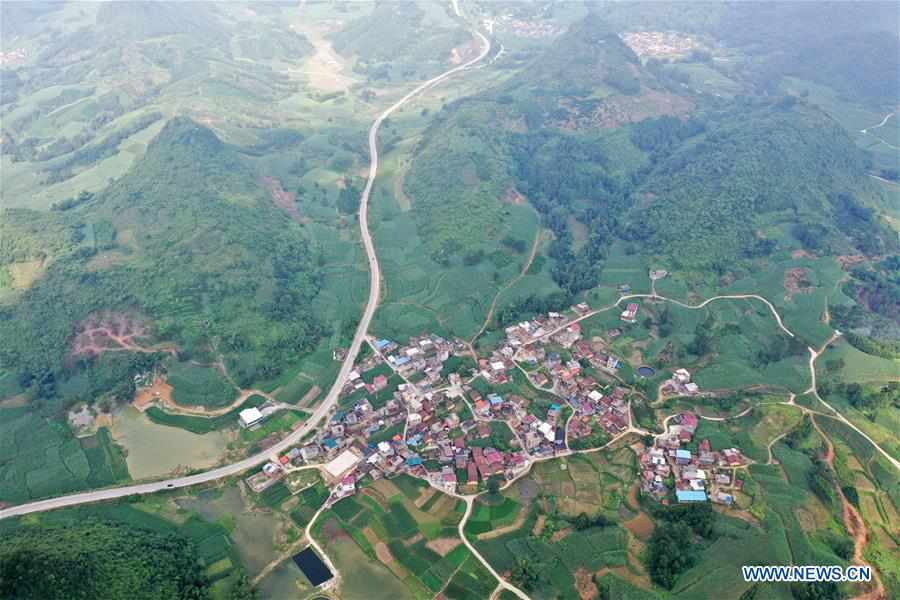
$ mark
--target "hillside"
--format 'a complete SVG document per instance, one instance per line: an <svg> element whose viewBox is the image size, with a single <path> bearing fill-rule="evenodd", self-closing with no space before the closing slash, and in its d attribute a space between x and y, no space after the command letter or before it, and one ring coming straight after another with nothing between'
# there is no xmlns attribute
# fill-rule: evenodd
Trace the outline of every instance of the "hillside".
<svg viewBox="0 0 900 600"><path fill-rule="evenodd" d="M303 231L272 203L240 157L209 130L187 119L175 119L166 125L139 163L125 176L80 206L61 213L14 212L0 248L0 262L8 272L24 263L40 265L31 282L3 295L6 300L0 307L0 333L6 342L0 352L2 363L13 370L22 385L36 387L45 398L58 392L56 384L68 378L79 363L85 368L107 368L108 352L98 361L69 353L75 326L91 316L111 310L148 325L147 344L157 341L176 344L184 355L212 361L221 352L240 384L277 375L285 364L319 340L322 325L303 307L316 295L320 284L314 253ZM66 392L79 395L88 391L77 387ZM130 353L112 353L119 362ZM41 330L38 339L28 333Z"/></svg>
<svg viewBox="0 0 900 600"><path fill-rule="evenodd" d="M200 564L195 547L185 538L174 535L165 535L117 524L90 520L85 522L63 526L34 526L20 528L5 536L0 553L0 597L24 600L86 599L97 600L115 600L127 597L137 600L199 600L209 597L209 582Z"/></svg>
<svg viewBox="0 0 900 600"><path fill-rule="evenodd" d="M789 102L782 104L737 105L727 114L711 115L706 125L707 132L687 140L674 151L661 157L645 180L635 190L636 207L631 212L626 230L628 239L645 244L649 251L666 257L682 268L727 267L739 260L763 256L774 250L777 240L769 238L769 228L777 224L820 224L834 234L841 232L870 254L883 252L885 240L877 241L878 227L870 228L868 236L856 231L861 223L854 220L839 198L844 195L859 209L860 200L876 192L865 176L863 158L848 135L828 117L812 106ZM847 241L831 250L836 253L852 251Z"/></svg>
<svg viewBox="0 0 900 600"><path fill-rule="evenodd" d="M371 81L388 80L425 79L443 70L451 64L453 50L468 43L471 37L451 19L443 6L433 3L404 0L404 1L377 1L367 15L355 18L330 37L335 50L346 57L355 57L354 71L365 75Z"/></svg>
<svg viewBox="0 0 900 600"><path fill-rule="evenodd" d="M597 285L610 247L618 242L673 267L698 272L713 267L722 273L764 258L777 249L792 249L799 244L783 232L795 226L821 226L829 254L863 252L872 255L893 247L894 239L881 232L881 224L862 207L880 194L866 178L866 158L846 132L818 107L795 97L724 100L695 92L677 82L667 64L642 63L596 13L570 28L543 53L499 87L451 105L441 112L420 142L406 186L420 230L435 252L452 252L469 242L489 239L500 229L502 201L515 190L542 214L544 224L556 234L549 255L556 261L554 280L572 294Z"/></svg>

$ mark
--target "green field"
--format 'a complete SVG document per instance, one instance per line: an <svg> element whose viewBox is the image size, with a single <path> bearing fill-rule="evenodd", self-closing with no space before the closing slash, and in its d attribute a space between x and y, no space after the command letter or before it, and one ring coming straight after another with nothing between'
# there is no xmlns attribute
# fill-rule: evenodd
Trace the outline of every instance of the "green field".
<svg viewBox="0 0 900 600"><path fill-rule="evenodd" d="M463 504L430 488L421 481L403 476L391 481L382 480L366 485L361 494L341 500L316 523L317 536L333 549L339 564L343 556L356 555L361 570L377 578L389 590L399 585L403 591L399 597L429 597L442 589L459 576L460 587L472 589L461 573L468 573L475 565L465 566L469 553L459 542L455 526L462 517ZM355 598L362 578L354 572L345 583L343 592ZM425 493L432 495L417 508L416 501ZM351 549L344 544L353 544Z"/></svg>
<svg viewBox="0 0 900 600"><path fill-rule="evenodd" d="M173 388L173 397L176 403L187 406L201 406L214 409L230 405L237 398L237 391L219 372L216 368L186 363L177 363L168 368L168 382Z"/></svg>
<svg viewBox="0 0 900 600"><path fill-rule="evenodd" d="M107 429L103 427L94 437L74 438L67 426L39 417L24 408L0 410L0 501L18 503L40 498L60 495L82 489L100 488L127 481L129 474L122 452L113 442Z"/></svg>

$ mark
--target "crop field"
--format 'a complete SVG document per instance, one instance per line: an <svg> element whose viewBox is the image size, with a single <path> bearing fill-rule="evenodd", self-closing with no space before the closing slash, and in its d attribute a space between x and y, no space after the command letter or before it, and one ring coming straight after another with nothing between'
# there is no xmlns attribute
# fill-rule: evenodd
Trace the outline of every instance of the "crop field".
<svg viewBox="0 0 900 600"><path fill-rule="evenodd" d="M98 488L129 480L128 469L121 451L113 442L107 428L101 428L96 435L83 438L74 438L67 426L46 420L30 412L25 407L0 409L0 501L15 503L92 488Z"/></svg>
<svg viewBox="0 0 900 600"><path fill-rule="evenodd" d="M726 422L701 420L694 438L697 443L703 439L709 439L711 447L715 450L732 447L740 448L744 454L755 461L765 463L768 459L767 446L772 440L789 431L800 421L801 414L799 408L782 405L764 405L755 407L751 412L737 419L731 419Z"/></svg>
<svg viewBox="0 0 900 600"><path fill-rule="evenodd" d="M821 359L817 361L817 375L822 376L826 361L833 361L842 360L843 364L837 375L840 381L851 383L885 383L900 380L900 360L893 360L864 353L854 347L844 339L837 339L828 349Z"/></svg>
<svg viewBox="0 0 900 600"><path fill-rule="evenodd" d="M169 367L167 382L173 387L173 397L177 404L188 406L201 406L209 408L218 408L230 405L237 398L237 390L221 374L216 368L186 363L177 363Z"/></svg>
<svg viewBox="0 0 900 600"><path fill-rule="evenodd" d="M411 597L432 597L461 572L473 567L462 568L470 555L458 538L456 527L464 511L462 503L429 488L423 482L403 476L393 480L380 480L368 485L356 496L341 500L322 516L317 535L337 551L339 560L341 554L355 554L368 566L364 568L392 581L386 585L389 589L399 583ZM347 581L344 591L351 598L355 583ZM469 590L470 585L462 578L458 586ZM355 545L354 550L340 548L345 543Z"/></svg>
<svg viewBox="0 0 900 600"><path fill-rule="evenodd" d="M670 303L639 301L638 323L626 324L621 322L618 308L605 311L581 322L585 339L600 338L610 345L613 353L635 366L640 363L654 366L658 372L650 387L654 387L666 377L665 371L683 367L692 372L694 380L704 389L740 389L762 384L800 393L809 386L808 355L802 345L795 343L781 331L769 310L759 301L725 299L712 302L701 309L689 309ZM706 332L710 342L701 348L697 345L698 332ZM622 335L614 340L608 339L608 331L614 328L622 329ZM619 373L627 379L627 372ZM699 356L692 352L703 352Z"/></svg>
<svg viewBox="0 0 900 600"><path fill-rule="evenodd" d="M394 198L379 188L374 192L374 235L385 280L383 300L373 327L378 334L394 339L402 339L409 335L428 331L468 339L476 333L487 316L492 302L499 289L519 275L526 261L538 227L536 214L527 206L505 205L504 231L497 233L496 239L508 236L522 241L527 249L521 253L510 250L495 240L468 249L476 264L464 264L462 259L453 256L447 264L440 264L422 250L423 244L412 211L403 212ZM505 305L535 290L548 293L555 289L544 270L550 268L545 264L539 272L526 275L498 298L498 306ZM550 282L550 288L542 287Z"/></svg>

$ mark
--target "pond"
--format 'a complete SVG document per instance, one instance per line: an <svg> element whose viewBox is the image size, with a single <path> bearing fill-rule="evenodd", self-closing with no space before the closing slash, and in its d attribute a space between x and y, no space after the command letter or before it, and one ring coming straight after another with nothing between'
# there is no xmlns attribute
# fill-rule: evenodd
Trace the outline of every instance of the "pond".
<svg viewBox="0 0 900 600"><path fill-rule="evenodd" d="M130 474L135 479L154 477L170 473L179 467L198 468L207 468L215 465L224 454L229 438L225 433L216 432L200 435L177 428L165 426L154 423L144 414L130 405L114 415L112 432L115 441L128 451L126 459Z"/></svg>
<svg viewBox="0 0 900 600"><path fill-rule="evenodd" d="M313 586L317 586L333 578L332 572L311 547L307 547L306 549L293 556L293 560Z"/></svg>
<svg viewBox="0 0 900 600"><path fill-rule="evenodd" d="M642 377L647 378L653 377L655 375L655 371L652 367L646 366L640 366L637 370L638 374Z"/></svg>

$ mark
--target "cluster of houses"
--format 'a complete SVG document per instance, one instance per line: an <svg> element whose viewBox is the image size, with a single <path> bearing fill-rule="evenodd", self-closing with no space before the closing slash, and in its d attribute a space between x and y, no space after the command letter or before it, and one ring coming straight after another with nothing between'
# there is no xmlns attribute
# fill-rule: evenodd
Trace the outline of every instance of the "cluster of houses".
<svg viewBox="0 0 900 600"><path fill-rule="evenodd" d="M656 437L653 446L645 449L640 455L641 487L642 491L666 502L672 487L679 503L712 501L730 506L734 501L733 491L741 489L742 481L735 477L735 468L746 466L747 460L737 448L729 448L718 452L712 451L708 440L704 439L698 444L696 453L681 446L690 444L699 423L698 416L690 411L675 416L666 433Z"/></svg>
<svg viewBox="0 0 900 600"><path fill-rule="evenodd" d="M683 368L676 369L671 378L665 381L661 388L661 393L668 395L691 396L699 394L699 387L696 383L691 381L691 377L690 372Z"/></svg>

